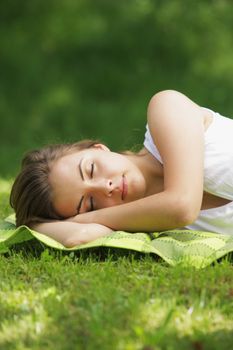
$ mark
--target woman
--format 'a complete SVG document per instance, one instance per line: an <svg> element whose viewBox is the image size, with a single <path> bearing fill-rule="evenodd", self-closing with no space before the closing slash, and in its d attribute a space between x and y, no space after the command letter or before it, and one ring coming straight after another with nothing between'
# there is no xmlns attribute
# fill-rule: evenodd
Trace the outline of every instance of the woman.
<svg viewBox="0 0 233 350"><path fill-rule="evenodd" d="M22 164L22 169L13 186L11 194L11 204L16 212L17 225L26 224L41 232L70 247L81 243L85 243L116 230L122 230L130 232L147 231L159 231L177 228L197 229L225 234L233 234L233 121L198 105L179 92L168 90L155 94L149 102L144 147L137 153L126 152L122 154L112 152L104 145L98 142L87 140L76 144L51 146L28 154Z"/></svg>

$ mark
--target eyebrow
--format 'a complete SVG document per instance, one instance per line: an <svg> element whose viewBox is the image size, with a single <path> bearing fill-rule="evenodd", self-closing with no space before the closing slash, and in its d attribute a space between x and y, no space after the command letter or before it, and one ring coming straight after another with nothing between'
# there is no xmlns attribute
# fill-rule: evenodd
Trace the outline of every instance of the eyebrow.
<svg viewBox="0 0 233 350"><path fill-rule="evenodd" d="M84 158L82 158L79 163L78 168L79 166L79 172L82 179L84 182L84 178L81 166L83 159Z"/></svg>
<svg viewBox="0 0 233 350"><path fill-rule="evenodd" d="M79 171L82 181L84 181L84 178L81 166L82 164L83 158L82 158L79 163L78 167ZM77 208L77 213L79 214L82 204L83 200L84 200L84 196L82 196L82 197Z"/></svg>

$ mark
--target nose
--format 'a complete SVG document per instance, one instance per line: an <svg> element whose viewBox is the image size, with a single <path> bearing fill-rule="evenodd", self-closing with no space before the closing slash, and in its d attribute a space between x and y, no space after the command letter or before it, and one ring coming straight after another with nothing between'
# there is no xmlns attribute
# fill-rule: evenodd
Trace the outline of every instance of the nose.
<svg viewBox="0 0 233 350"><path fill-rule="evenodd" d="M108 179L95 179L97 180L92 180L87 183L86 185L86 189L88 193L100 193L105 195L106 196L111 197L114 190L115 191L117 188L118 187L114 185L112 180Z"/></svg>

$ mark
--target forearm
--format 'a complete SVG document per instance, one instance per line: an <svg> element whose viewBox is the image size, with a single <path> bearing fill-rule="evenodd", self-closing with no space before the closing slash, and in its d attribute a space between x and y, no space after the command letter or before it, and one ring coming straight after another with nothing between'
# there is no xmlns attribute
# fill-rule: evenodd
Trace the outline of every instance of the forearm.
<svg viewBox="0 0 233 350"><path fill-rule="evenodd" d="M153 231L159 231L181 227L193 221L189 214L187 203L181 196L179 197L172 194L167 194L166 191L128 203L117 206L102 209L84 214L80 214L70 219L75 222L87 222L85 223L93 222L101 224L116 230L123 230L131 232L146 231L148 232Z"/></svg>
<svg viewBox="0 0 233 350"><path fill-rule="evenodd" d="M31 227L40 233L44 234L52 238L67 247L71 247L82 244L87 243L96 239L109 234L113 231L111 229L103 225L95 223L89 224L80 223L64 221L58 221L54 222L42 223L37 224Z"/></svg>
<svg viewBox="0 0 233 350"><path fill-rule="evenodd" d="M113 230L103 225L97 223L89 224L80 224L84 226L82 228L78 233L76 232L75 232L68 237L66 241L66 246L69 247L73 247L80 244L85 244L107 235L113 232Z"/></svg>

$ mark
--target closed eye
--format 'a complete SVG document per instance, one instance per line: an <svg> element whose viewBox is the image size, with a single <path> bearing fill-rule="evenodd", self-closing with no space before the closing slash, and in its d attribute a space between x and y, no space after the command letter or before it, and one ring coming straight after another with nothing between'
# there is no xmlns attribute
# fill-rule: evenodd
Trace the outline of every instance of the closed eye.
<svg viewBox="0 0 233 350"><path fill-rule="evenodd" d="M93 201L93 197L91 197L90 200L91 205L90 210L90 211L94 211L95 210L94 207Z"/></svg>
<svg viewBox="0 0 233 350"><path fill-rule="evenodd" d="M92 163L91 166L91 170L90 177L93 178L94 168L94 163Z"/></svg>
<svg viewBox="0 0 233 350"><path fill-rule="evenodd" d="M90 210L88 211L92 211L95 210L93 202L93 197L90 197ZM94 168L94 163L92 163L91 166L91 170L90 177L93 178Z"/></svg>

